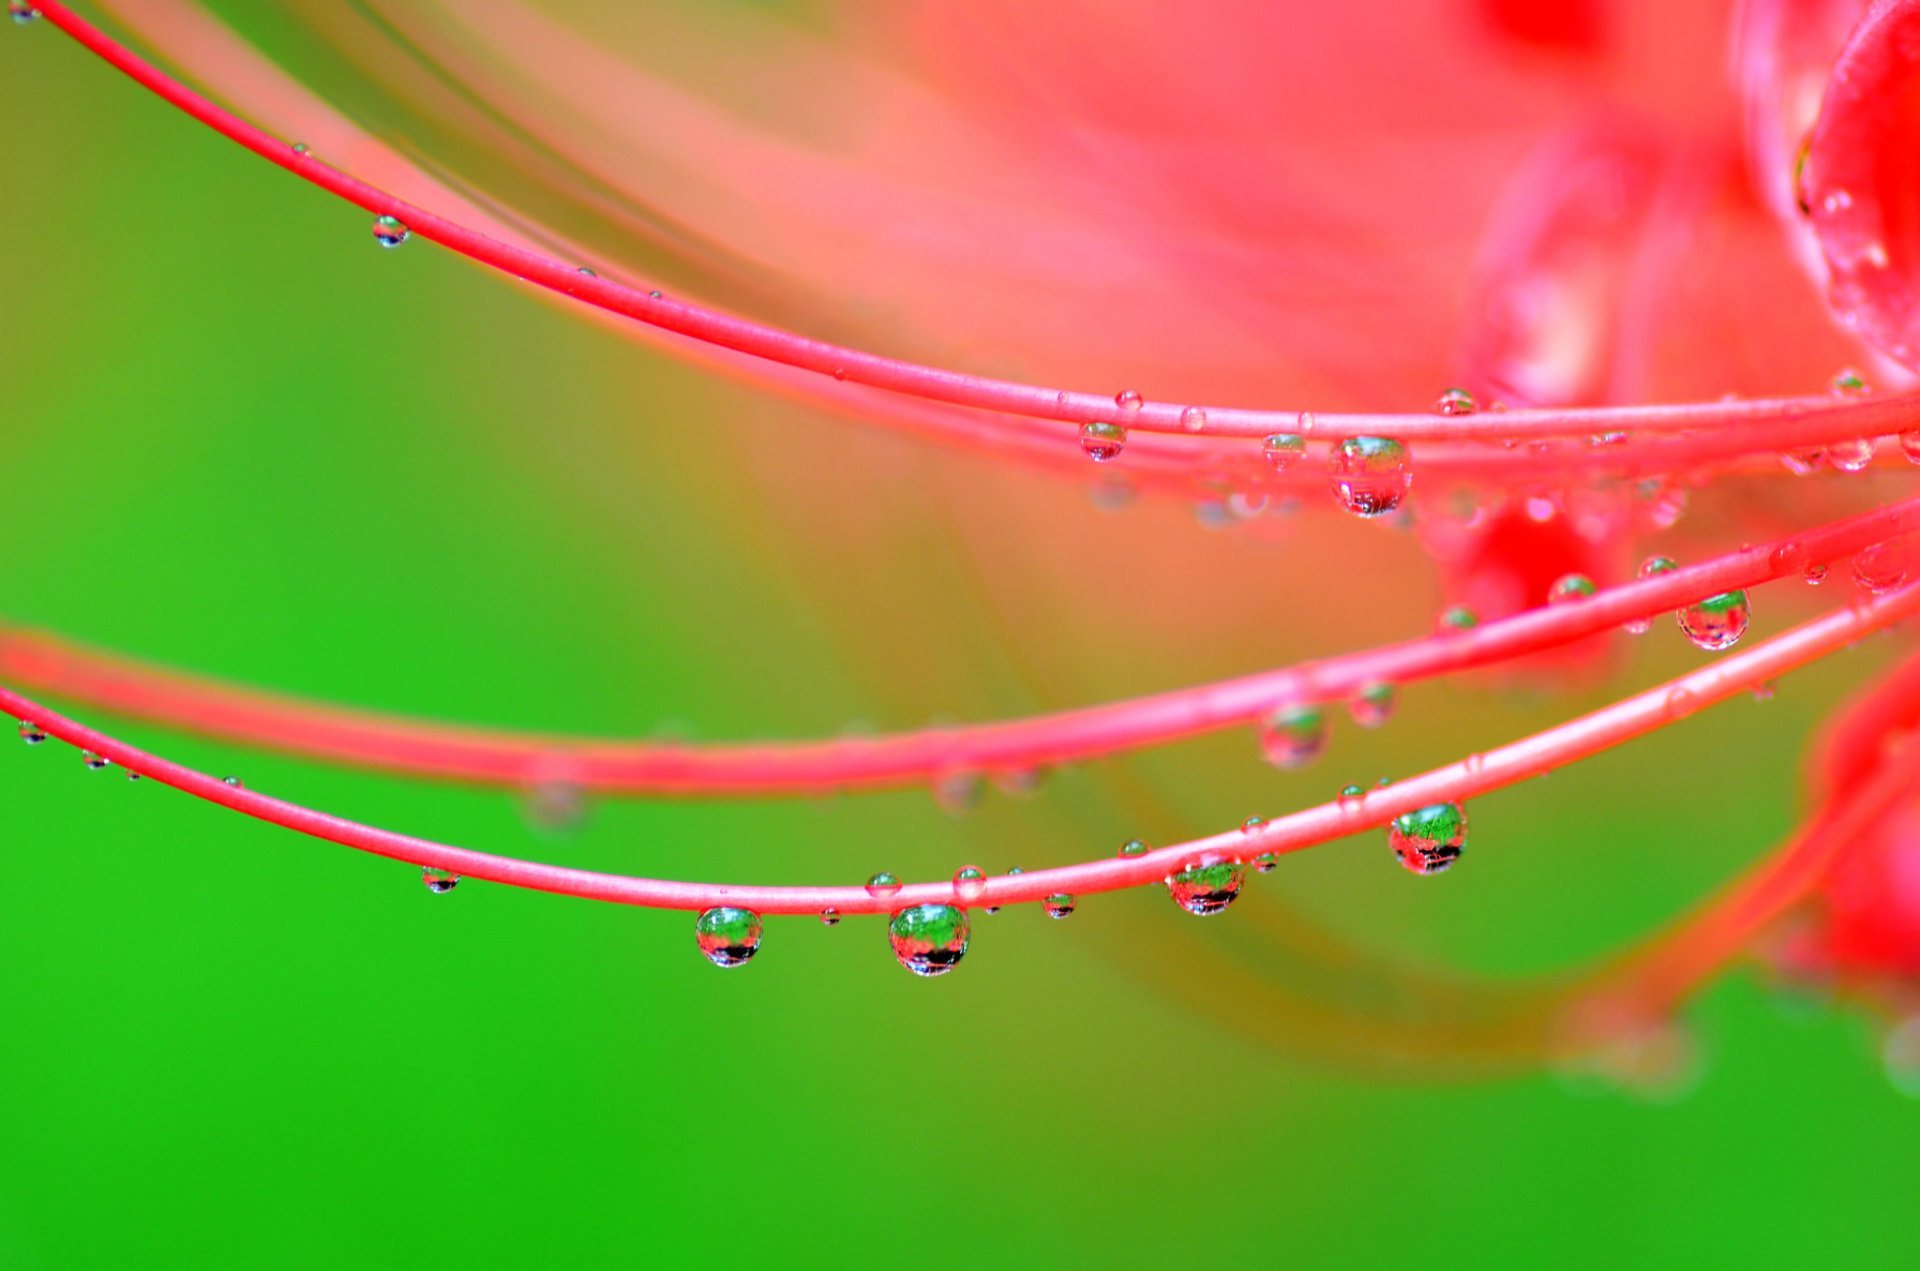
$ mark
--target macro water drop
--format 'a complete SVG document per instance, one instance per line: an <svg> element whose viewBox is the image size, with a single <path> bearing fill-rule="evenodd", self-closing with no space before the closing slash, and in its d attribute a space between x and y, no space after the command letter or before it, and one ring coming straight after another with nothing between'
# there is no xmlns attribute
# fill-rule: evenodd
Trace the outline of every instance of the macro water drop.
<svg viewBox="0 0 1920 1271"><path fill-rule="evenodd" d="M1478 413L1479 405L1475 397L1465 389L1457 387L1445 389L1436 400L1433 407L1433 413L1444 416L1463 416Z"/></svg>
<svg viewBox="0 0 1920 1271"><path fill-rule="evenodd" d="M392 249L398 247L409 239L411 232L408 226L398 218L388 215L376 217L371 230L376 240L383 248Z"/></svg>
<svg viewBox="0 0 1920 1271"><path fill-rule="evenodd" d="M111 760L105 756L90 750L82 750L82 758L84 766L90 770L98 771L110 766Z"/></svg>
<svg viewBox="0 0 1920 1271"><path fill-rule="evenodd" d="M235 775L230 775L222 778L223 784L233 788L244 788L244 783L242 779Z"/></svg>
<svg viewBox="0 0 1920 1271"><path fill-rule="evenodd" d="M1806 476L1815 473L1823 466L1825 459L1825 450L1818 448L1784 452L1780 456L1781 462L1788 472L1796 476Z"/></svg>
<svg viewBox="0 0 1920 1271"><path fill-rule="evenodd" d="M1830 394L1839 397L1860 397L1869 393L1869 386L1859 372L1852 368L1844 368L1833 376L1829 384Z"/></svg>
<svg viewBox="0 0 1920 1271"><path fill-rule="evenodd" d="M888 898L899 893L903 885L898 877L887 871L879 871L870 876L865 885L865 891L871 897L878 899Z"/></svg>
<svg viewBox="0 0 1920 1271"><path fill-rule="evenodd" d="M1266 436L1262 444L1262 454L1273 471L1284 474L1294 468L1305 455L1305 439L1301 434L1287 433L1277 433Z"/></svg>
<svg viewBox="0 0 1920 1271"><path fill-rule="evenodd" d="M970 938L970 925L966 909L950 904L920 904L901 909L893 914L888 925L889 943L900 965L915 975L929 977L942 975L952 970L966 954Z"/></svg>
<svg viewBox="0 0 1920 1271"><path fill-rule="evenodd" d="M21 720L19 724L19 734L21 741L28 745L38 745L46 741L48 734L32 721Z"/></svg>
<svg viewBox="0 0 1920 1271"><path fill-rule="evenodd" d="M1245 881L1246 863L1228 858L1208 857L1167 877L1166 883L1170 896L1182 909L1199 916L1212 916L1225 910L1240 894Z"/></svg>
<svg viewBox="0 0 1920 1271"><path fill-rule="evenodd" d="M952 882L956 900L963 905L970 905L980 899L986 889L986 876L983 870L976 866L968 865L956 871Z"/></svg>
<svg viewBox="0 0 1920 1271"><path fill-rule="evenodd" d="M1665 556L1655 555L1645 559L1638 570L1638 577L1642 579L1651 578L1677 569L1678 565L1673 559ZM1652 616L1644 616L1628 620L1623 625L1625 630L1632 634L1643 634L1650 630L1652 623Z"/></svg>
<svg viewBox="0 0 1920 1271"><path fill-rule="evenodd" d="M1681 629L1696 647L1709 651L1721 651L1734 646L1747 629L1752 614L1745 590L1735 590L1704 598L1680 610L1677 616Z"/></svg>
<svg viewBox="0 0 1920 1271"><path fill-rule="evenodd" d="M1181 411L1179 421L1183 429L1189 432L1199 432L1204 430L1208 421L1208 415L1204 408L1197 406L1188 406Z"/></svg>
<svg viewBox="0 0 1920 1271"><path fill-rule="evenodd" d="M1127 439L1126 429L1110 422L1090 422L1082 425L1080 432L1080 442L1083 452L1096 463L1107 463L1117 458L1123 452Z"/></svg>
<svg viewBox="0 0 1920 1271"><path fill-rule="evenodd" d="M1875 440L1869 437L1845 439L1830 443L1826 451L1827 462L1835 469L1849 474L1862 472L1872 465L1875 453Z"/></svg>
<svg viewBox="0 0 1920 1271"><path fill-rule="evenodd" d="M1389 828L1389 846L1402 865L1411 872L1425 875L1438 874L1450 868L1461 855L1467 835L1467 816L1460 804L1448 802L1431 805L1403 814L1392 821Z"/></svg>
<svg viewBox="0 0 1920 1271"><path fill-rule="evenodd" d="M1364 518L1378 517L1398 508L1411 486L1412 472L1407 449L1401 442L1387 438L1362 436L1343 439L1332 448L1329 466L1332 488L1341 505L1354 514Z"/></svg>
<svg viewBox="0 0 1920 1271"><path fill-rule="evenodd" d="M1874 595L1881 595L1893 590L1907 581L1910 565L1907 546L1903 541L1894 540L1869 546L1856 554L1853 560L1852 570L1855 581L1861 588Z"/></svg>
<svg viewBox="0 0 1920 1271"><path fill-rule="evenodd" d="M1579 601L1593 596L1598 590L1596 584L1586 575L1578 573L1568 573L1560 577L1551 585L1547 599L1550 605L1562 605Z"/></svg>
<svg viewBox="0 0 1920 1271"><path fill-rule="evenodd" d="M1440 616L1439 625L1443 630L1465 631L1477 628L1479 620L1474 610L1462 605L1454 605L1446 609Z"/></svg>
<svg viewBox="0 0 1920 1271"><path fill-rule="evenodd" d="M841 915L837 909L830 907L822 909L819 916L823 926L830 928L837 926L841 921Z"/></svg>
<svg viewBox="0 0 1920 1271"><path fill-rule="evenodd" d="M727 906L718 906L703 911L696 920L695 928L697 945L701 954L717 967L728 968L740 966L752 959L760 947L762 936L762 920L758 914L750 910Z"/></svg>
<svg viewBox="0 0 1920 1271"><path fill-rule="evenodd" d="M1253 859L1253 865L1256 871L1262 874L1270 873L1277 867L1279 858L1277 853L1269 851L1257 854Z"/></svg>
<svg viewBox="0 0 1920 1271"><path fill-rule="evenodd" d="M422 881L424 886L430 893L438 895L452 892L460 881L460 876L452 871L428 866L422 866Z"/></svg>
<svg viewBox="0 0 1920 1271"><path fill-rule="evenodd" d="M1076 898L1070 893L1052 893L1043 899L1043 908L1048 917L1054 919L1064 919L1072 914L1076 906Z"/></svg>
<svg viewBox="0 0 1920 1271"><path fill-rule="evenodd" d="M1349 714L1357 725L1370 729L1381 727L1391 718L1396 704L1396 690L1392 684L1384 682L1371 682L1363 685L1348 703Z"/></svg>
<svg viewBox="0 0 1920 1271"><path fill-rule="evenodd" d="M969 771L951 771L936 776L932 785L933 798L939 808L950 815L959 816L975 810L984 796L985 784L980 774Z"/></svg>
<svg viewBox="0 0 1920 1271"><path fill-rule="evenodd" d="M1259 730L1258 741L1262 756L1269 764L1284 770L1298 769L1309 764L1324 751L1329 737L1324 712L1317 706L1296 704L1280 708L1266 717Z"/></svg>
<svg viewBox="0 0 1920 1271"><path fill-rule="evenodd" d="M1144 405L1144 399L1140 393L1134 390L1128 389L1117 392L1114 397L1115 406L1124 411L1139 411Z"/></svg>
<svg viewBox="0 0 1920 1271"><path fill-rule="evenodd" d="M1121 857L1133 857L1143 855L1151 850L1150 845L1143 840L1135 839L1122 844L1117 854Z"/></svg>

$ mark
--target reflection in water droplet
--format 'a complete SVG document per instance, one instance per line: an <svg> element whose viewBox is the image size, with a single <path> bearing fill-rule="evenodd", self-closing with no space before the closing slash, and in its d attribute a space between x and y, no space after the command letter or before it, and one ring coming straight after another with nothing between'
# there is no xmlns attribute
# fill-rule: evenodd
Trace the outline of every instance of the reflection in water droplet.
<svg viewBox="0 0 1920 1271"><path fill-rule="evenodd" d="M1076 905L1076 897L1067 893L1053 893L1044 898L1043 907L1048 917L1054 919L1064 919L1074 912Z"/></svg>
<svg viewBox="0 0 1920 1271"><path fill-rule="evenodd" d="M1644 579L1671 572L1678 568L1677 564L1672 558L1656 555L1647 558L1639 568L1638 577ZM1651 628L1652 619L1650 615L1629 620L1623 624L1625 630L1632 634L1643 634Z"/></svg>
<svg viewBox="0 0 1920 1271"><path fill-rule="evenodd" d="M1461 388L1456 387L1446 389L1434 403L1433 412L1443 416L1461 416L1475 414L1479 409L1479 404L1472 394Z"/></svg>
<svg viewBox="0 0 1920 1271"><path fill-rule="evenodd" d="M422 879L424 887L432 894L446 894L452 892L460 881L460 876L451 871L427 866L422 866Z"/></svg>
<svg viewBox="0 0 1920 1271"><path fill-rule="evenodd" d="M1123 452L1127 439L1126 430L1119 425L1107 422L1092 422L1081 425L1080 442L1083 452L1096 463L1111 462Z"/></svg>
<svg viewBox="0 0 1920 1271"><path fill-rule="evenodd" d="M697 945L701 954L717 967L730 968L742 965L754 957L760 947L762 936L762 920L758 914L748 909L723 906L707 909L698 916L695 928Z"/></svg>
<svg viewBox="0 0 1920 1271"><path fill-rule="evenodd" d="M1898 443L1905 458L1911 463L1920 464L1920 430L1909 430L1899 434Z"/></svg>
<svg viewBox="0 0 1920 1271"><path fill-rule="evenodd" d="M8 13L14 23L18 25L23 25L33 22L41 17L40 11L27 0L8 0Z"/></svg>
<svg viewBox="0 0 1920 1271"><path fill-rule="evenodd" d="M1278 865L1278 854L1274 852L1261 852L1253 858L1253 864L1256 871L1262 874L1271 873Z"/></svg>
<svg viewBox="0 0 1920 1271"><path fill-rule="evenodd" d="M899 893L903 885L897 877L889 872L881 871L872 875L865 885L865 890L869 896L878 899L888 898Z"/></svg>
<svg viewBox="0 0 1920 1271"><path fill-rule="evenodd" d="M372 232L380 246L389 249L396 248L408 240L411 232L408 226L396 217L384 215L376 218L373 223Z"/></svg>
<svg viewBox="0 0 1920 1271"><path fill-rule="evenodd" d="M223 784L235 788L244 788L244 783L238 776L230 775L223 778Z"/></svg>
<svg viewBox="0 0 1920 1271"><path fill-rule="evenodd" d="M1460 858L1467 835L1467 817L1460 804L1448 802L1431 805L1403 814L1392 821L1389 828L1389 845L1401 864L1412 873L1429 875L1446 871Z"/></svg>
<svg viewBox="0 0 1920 1271"><path fill-rule="evenodd" d="M962 904L969 905L979 900L985 891L986 884L984 871L976 866L968 865L955 872L953 886L956 900Z"/></svg>
<svg viewBox="0 0 1920 1271"><path fill-rule="evenodd" d="M1804 579L1807 584L1816 586L1822 584L1829 573L1829 566L1825 563L1814 563L1808 565L1804 573Z"/></svg>
<svg viewBox="0 0 1920 1271"><path fill-rule="evenodd" d="M1597 592L1597 585L1584 574L1570 573L1560 577L1552 584L1547 598L1550 605L1561 605L1579 601L1590 597Z"/></svg>
<svg viewBox="0 0 1920 1271"><path fill-rule="evenodd" d="M1136 839L1123 843L1117 854L1122 857L1131 857L1143 855L1151 850L1150 844L1142 840Z"/></svg>
<svg viewBox="0 0 1920 1271"><path fill-rule="evenodd" d="M1189 866L1168 877L1166 884L1175 903L1188 912L1200 916L1210 916L1220 913L1239 897L1245 880L1246 865L1241 861L1211 857Z"/></svg>
<svg viewBox="0 0 1920 1271"><path fill-rule="evenodd" d="M1139 392L1129 389L1117 392L1114 398L1115 404L1119 409L1127 411L1138 411L1144 406L1144 399Z"/></svg>
<svg viewBox="0 0 1920 1271"><path fill-rule="evenodd" d="M1440 627L1449 630L1472 630L1479 625L1478 615L1471 609L1461 605L1454 605L1445 610L1440 617Z"/></svg>
<svg viewBox="0 0 1920 1271"><path fill-rule="evenodd" d="M1870 390L1866 382L1857 370L1850 368L1844 368L1832 377L1829 388L1832 395L1840 397L1857 397L1866 395Z"/></svg>
<svg viewBox="0 0 1920 1271"><path fill-rule="evenodd" d="M83 750L82 757L84 766L90 770L98 771L110 766L111 762L108 758L90 750Z"/></svg>
<svg viewBox="0 0 1920 1271"><path fill-rule="evenodd" d="M37 724L23 719L19 724L19 736L26 745L39 745L47 739L47 734Z"/></svg>
<svg viewBox="0 0 1920 1271"><path fill-rule="evenodd" d="M1824 465L1825 453L1820 447L1803 450L1784 452L1780 456L1783 466L1792 474L1798 476L1807 476L1819 470Z"/></svg>
<svg viewBox="0 0 1920 1271"><path fill-rule="evenodd" d="M1392 716L1396 703L1396 693L1393 684L1382 682L1373 682L1362 686L1348 704L1350 714L1355 723L1364 728L1377 728L1385 724Z"/></svg>
<svg viewBox="0 0 1920 1271"><path fill-rule="evenodd" d="M1688 638L1696 647L1709 651L1721 651L1733 646L1745 632L1749 624L1751 610L1745 590L1736 590L1705 598L1684 608L1678 614L1679 625Z"/></svg>
<svg viewBox="0 0 1920 1271"><path fill-rule="evenodd" d="M1872 466L1875 450L1875 441L1871 438L1855 438L1833 442L1827 447L1826 458L1832 467L1846 473L1858 473Z"/></svg>
<svg viewBox="0 0 1920 1271"><path fill-rule="evenodd" d="M920 904L901 909L891 916L888 929L890 945L901 966L918 976L933 977L949 973L967 953L970 939L970 924L966 910L950 904Z"/></svg>
<svg viewBox="0 0 1920 1271"><path fill-rule="evenodd" d="M1298 769L1309 764L1324 751L1329 737L1324 714L1318 707L1297 704L1280 708L1267 717L1259 731L1258 740L1261 753L1266 762L1284 770Z"/></svg>
<svg viewBox="0 0 1920 1271"><path fill-rule="evenodd" d="M1338 442L1331 452L1329 470L1335 495L1346 510L1364 518L1381 516L1398 508L1412 484L1412 468L1406 447L1392 439L1376 437L1350 437Z"/></svg>
<svg viewBox="0 0 1920 1271"><path fill-rule="evenodd" d="M1292 469L1305 454L1305 438L1298 434L1279 433L1267 436L1262 443L1262 453L1268 464L1275 472L1284 473Z"/></svg>
<svg viewBox="0 0 1920 1271"><path fill-rule="evenodd" d="M831 928L838 925L841 921L841 915L835 908L829 907L822 910L820 914L820 920L825 927Z"/></svg>

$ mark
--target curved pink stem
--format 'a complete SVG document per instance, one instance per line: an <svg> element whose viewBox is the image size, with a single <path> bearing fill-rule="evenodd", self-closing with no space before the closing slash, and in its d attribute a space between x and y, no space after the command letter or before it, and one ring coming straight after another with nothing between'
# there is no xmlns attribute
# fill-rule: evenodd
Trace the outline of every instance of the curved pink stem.
<svg viewBox="0 0 1920 1271"><path fill-rule="evenodd" d="M1361 800L1316 806L1266 823L1255 831L1235 830L1145 853L987 879L979 905L1031 902L1057 892L1100 893L1156 883L1202 856L1293 852L1382 824L1406 812L1438 802L1465 799L1539 775L1691 716L1698 710L1798 667L1920 611L1920 585L1912 585L1822 616L1740 654L1534 736L1374 791ZM503 884L646 907L691 910L729 904L766 914L885 913L907 905L954 901L951 881L918 883L879 897L860 887L790 887L681 882L601 873L509 858L420 839L340 818L242 788L147 753L54 712L9 688L0 688L0 710L35 722L48 733L146 776L247 815L315 837L376 854Z"/></svg>

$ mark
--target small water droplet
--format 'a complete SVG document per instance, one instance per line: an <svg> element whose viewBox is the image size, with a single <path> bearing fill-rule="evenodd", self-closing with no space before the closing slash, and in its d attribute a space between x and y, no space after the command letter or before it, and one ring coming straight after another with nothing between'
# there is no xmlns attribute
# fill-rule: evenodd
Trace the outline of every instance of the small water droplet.
<svg viewBox="0 0 1920 1271"><path fill-rule="evenodd" d="M1803 576L1805 582L1809 585L1817 586L1823 583L1829 573L1829 564L1816 562L1808 565Z"/></svg>
<svg viewBox="0 0 1920 1271"><path fill-rule="evenodd" d="M648 293L649 299L659 300L663 298L663 292L659 290L653 290Z"/></svg>
<svg viewBox="0 0 1920 1271"><path fill-rule="evenodd" d="M716 967L731 968L743 965L754 957L761 945L763 925L760 916L751 910L726 906L708 908L697 917L695 928L697 945L701 954Z"/></svg>
<svg viewBox="0 0 1920 1271"><path fill-rule="evenodd" d="M1805 450L1784 452L1779 456L1783 465L1791 474L1798 476L1807 476L1819 470L1823 465L1826 453L1819 447Z"/></svg>
<svg viewBox="0 0 1920 1271"><path fill-rule="evenodd" d="M1115 406L1124 411L1138 411L1144 406L1144 399L1140 393L1130 389L1118 391L1114 397Z"/></svg>
<svg viewBox="0 0 1920 1271"><path fill-rule="evenodd" d="M984 894L986 886L986 876L983 870L976 866L968 865L956 871L953 880L953 887L957 901L964 905L970 905L979 900Z"/></svg>
<svg viewBox="0 0 1920 1271"><path fill-rule="evenodd" d="M1262 757L1270 764L1285 771L1307 766L1324 751L1329 738L1324 712L1317 706L1295 704L1280 708L1268 716L1259 730L1258 741Z"/></svg>
<svg viewBox="0 0 1920 1271"><path fill-rule="evenodd" d="M390 249L398 247L409 239L411 232L408 226L398 218L388 215L376 217L373 223L372 232L378 243L384 248Z"/></svg>
<svg viewBox="0 0 1920 1271"><path fill-rule="evenodd" d="M294 143L291 148L292 152L297 156L305 157L311 155L311 148L305 143Z"/></svg>
<svg viewBox="0 0 1920 1271"><path fill-rule="evenodd" d="M1722 651L1733 646L1748 628L1751 611L1745 590L1736 590L1704 598L1680 610L1677 616L1681 629L1696 647L1709 651Z"/></svg>
<svg viewBox="0 0 1920 1271"><path fill-rule="evenodd" d="M1247 868L1244 862L1227 858L1207 857L1169 876L1166 881L1170 896L1182 909L1198 916L1212 916L1225 910L1241 893Z"/></svg>
<svg viewBox="0 0 1920 1271"><path fill-rule="evenodd" d="M1560 605L1576 602L1590 597L1598 591L1597 586L1589 577L1579 573L1569 573L1560 577L1552 584L1547 598L1550 605Z"/></svg>
<svg viewBox="0 0 1920 1271"><path fill-rule="evenodd" d="M1207 413L1204 408L1197 406L1189 406L1182 411L1180 417L1180 425L1188 432L1199 432L1204 430L1208 421Z"/></svg>
<svg viewBox="0 0 1920 1271"><path fill-rule="evenodd" d="M1837 397L1859 397L1870 393L1869 386L1858 371L1849 367L1837 372L1829 382L1830 393Z"/></svg>
<svg viewBox="0 0 1920 1271"><path fill-rule="evenodd" d="M1080 432L1080 442L1083 452L1096 463L1109 463L1121 454L1126 444L1127 434L1123 427L1109 422L1091 422L1082 425Z"/></svg>
<svg viewBox="0 0 1920 1271"><path fill-rule="evenodd" d="M1257 872L1264 874L1272 872L1278 865L1278 854L1270 851L1257 854L1253 859L1253 865Z"/></svg>
<svg viewBox="0 0 1920 1271"><path fill-rule="evenodd" d="M823 909L819 916L823 926L830 928L838 925L841 921L841 916L837 909L830 907Z"/></svg>
<svg viewBox="0 0 1920 1271"><path fill-rule="evenodd" d="M1043 908L1048 917L1054 919L1064 919L1074 912L1076 905L1076 898L1068 893L1056 893L1046 896L1043 902Z"/></svg>
<svg viewBox="0 0 1920 1271"><path fill-rule="evenodd" d="M1847 473L1858 473L1872 466L1875 450L1875 443L1873 438L1857 438L1831 442L1826 453L1827 460L1835 469Z"/></svg>
<svg viewBox="0 0 1920 1271"><path fill-rule="evenodd" d="M83 765L90 770L98 771L110 766L111 760L104 756L90 750L82 750Z"/></svg>
<svg viewBox="0 0 1920 1271"><path fill-rule="evenodd" d="M8 0L8 13L14 23L18 25L25 25L34 21L41 17L40 11L27 0Z"/></svg>
<svg viewBox="0 0 1920 1271"><path fill-rule="evenodd" d="M127 769L127 777L129 782L136 782L142 780L142 775L135 770Z"/></svg>
<svg viewBox="0 0 1920 1271"><path fill-rule="evenodd" d="M1369 729L1381 727L1391 718L1396 704L1396 691L1392 684L1384 682L1372 682L1362 686L1348 702L1349 713L1356 724Z"/></svg>
<svg viewBox="0 0 1920 1271"><path fill-rule="evenodd" d="M1672 558L1656 555L1647 558L1641 565L1637 576L1642 579L1654 577L1677 569L1678 565ZM1646 633L1651 628L1652 620L1651 615L1628 620L1623 624L1625 631L1637 635Z"/></svg>
<svg viewBox="0 0 1920 1271"><path fill-rule="evenodd" d="M1861 588L1874 595L1885 594L1902 585L1908 577L1909 565L1907 546L1902 540L1894 540L1865 548L1854 556L1852 570L1855 581Z"/></svg>
<svg viewBox="0 0 1920 1271"><path fill-rule="evenodd" d="M1461 856L1467 836L1467 817L1462 805L1450 802L1431 805L1403 814L1392 821L1389 828L1389 846L1404 867L1414 873L1428 875L1440 873L1450 868Z"/></svg>
<svg viewBox="0 0 1920 1271"><path fill-rule="evenodd" d="M1241 825L1241 832L1248 834L1255 834L1264 828L1266 824L1265 818L1256 815L1247 817Z"/></svg>
<svg viewBox="0 0 1920 1271"><path fill-rule="evenodd" d="M1676 720L1688 717L1697 712L1703 704L1697 694L1682 684L1670 690L1665 699L1664 707L1669 717Z"/></svg>
<svg viewBox="0 0 1920 1271"><path fill-rule="evenodd" d="M865 890L869 896L878 899L888 898L899 893L903 885L899 878L889 872L882 871L874 873L865 884Z"/></svg>
<svg viewBox="0 0 1920 1271"><path fill-rule="evenodd" d="M1151 845L1142 840L1134 839L1123 844L1118 851L1119 857L1132 857L1144 855L1151 850Z"/></svg>
<svg viewBox="0 0 1920 1271"><path fill-rule="evenodd" d="M422 883L430 893L438 895L452 892L460 881L460 876L454 872L429 866L422 866Z"/></svg>
<svg viewBox="0 0 1920 1271"><path fill-rule="evenodd" d="M597 278L598 276L594 269L587 267L579 267L576 272L582 276L590 278Z"/></svg>
<svg viewBox="0 0 1920 1271"><path fill-rule="evenodd" d="M1452 630L1472 630L1479 625L1478 615L1471 609L1461 605L1454 605L1445 610L1440 617L1441 628Z"/></svg>
<svg viewBox="0 0 1920 1271"><path fill-rule="evenodd" d="M1352 437L1341 440L1332 450L1329 469L1335 496L1348 511L1364 518L1376 517L1397 509L1412 484L1412 470L1407 448L1397 441L1379 437Z"/></svg>
<svg viewBox="0 0 1920 1271"><path fill-rule="evenodd" d="M244 784L241 778L234 775L230 775L222 778L223 784L235 788L244 788Z"/></svg>
<svg viewBox="0 0 1920 1271"><path fill-rule="evenodd" d="M1299 434L1279 433L1267 436L1262 443L1262 453L1270 467L1277 473L1285 473L1292 469L1305 454L1305 437Z"/></svg>
<svg viewBox="0 0 1920 1271"><path fill-rule="evenodd" d="M967 910L951 904L920 904L901 909L892 915L888 928L890 945L901 966L917 976L932 977L949 973L967 953L970 939L970 925Z"/></svg>
<svg viewBox="0 0 1920 1271"><path fill-rule="evenodd" d="M1349 783L1341 788L1336 797L1336 801L1343 811L1351 812L1364 803L1367 792L1362 785L1355 783Z"/></svg>
<svg viewBox="0 0 1920 1271"><path fill-rule="evenodd" d="M1478 413L1479 404L1472 394L1462 388L1454 387L1446 389L1433 404L1433 413L1444 416L1463 416Z"/></svg>
<svg viewBox="0 0 1920 1271"><path fill-rule="evenodd" d="M47 735L39 726L31 721L23 720L19 722L19 737L26 745L38 745L46 741Z"/></svg>

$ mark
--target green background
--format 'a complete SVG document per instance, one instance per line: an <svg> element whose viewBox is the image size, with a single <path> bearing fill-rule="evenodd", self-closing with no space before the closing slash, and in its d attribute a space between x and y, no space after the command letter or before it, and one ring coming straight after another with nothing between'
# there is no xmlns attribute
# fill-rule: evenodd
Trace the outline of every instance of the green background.
<svg viewBox="0 0 1920 1271"><path fill-rule="evenodd" d="M902 975L873 921L770 920L761 957L724 975L697 958L689 919L470 884L440 900L406 867L311 841L83 766L59 743L0 758L0 1264L11 1267L1174 1262L1914 1264L1920 1113L1880 1073L1874 1022L1839 1008L1788 1011L1749 973L1724 977L1690 1012L1706 1057L1698 1083L1674 1100L1579 1092L1551 1073L1467 1075L1341 1063L1242 1027L1263 1001L1220 992L1207 964L1246 957L1151 894L1095 898L1057 925L1030 909L979 919L968 963L939 983ZM1255 642L1298 576L1283 549L1206 533L1180 508L1098 514L1071 484L871 436L673 362L421 244L379 252L364 218L169 111L47 29L0 32L9 121L0 139L0 287L7 327L0 381L0 616L169 664L329 699L442 718L614 735L787 736L1060 707L1323 651L1310 628ZM316 806L447 841L637 873L800 882L1068 862L1143 831L1169 840L1325 796L1350 773L1408 770L1541 725L1598 696L1542 705L1439 684L1410 690L1397 724L1374 736L1344 730L1319 770L1276 777L1228 737L1059 774L1036 797L949 819L920 792L751 804L606 802L572 835L536 833L510 796L332 769L82 712L163 753ZM1222 925L1291 907L1394 959L1509 976L1561 966L1615 947L1706 893L1792 825L1796 765L1809 730L1882 654L1869 649L1614 755L1481 803L1467 862L1439 883L1402 877L1372 840L1306 854L1254 888ZM1249 596L1185 662L1146 658L1122 630L1010 618L993 580L1023 560L970 537L969 516L1009 504L1047 508L1062 532L1120 552L1133 531L1172 535L1244 572ZM1421 631L1432 610L1349 574L1333 581L1359 616L1318 638L1337 648ZM1614 689L1699 660L1666 631L1635 648ZM1080 580L1094 609L1152 602L1154 582L1120 570ZM853 503L889 533L856 563L831 547ZM1172 939L1203 942L1170 982L1136 973ZM1080 678L1063 684L1037 670L1070 642Z"/></svg>

